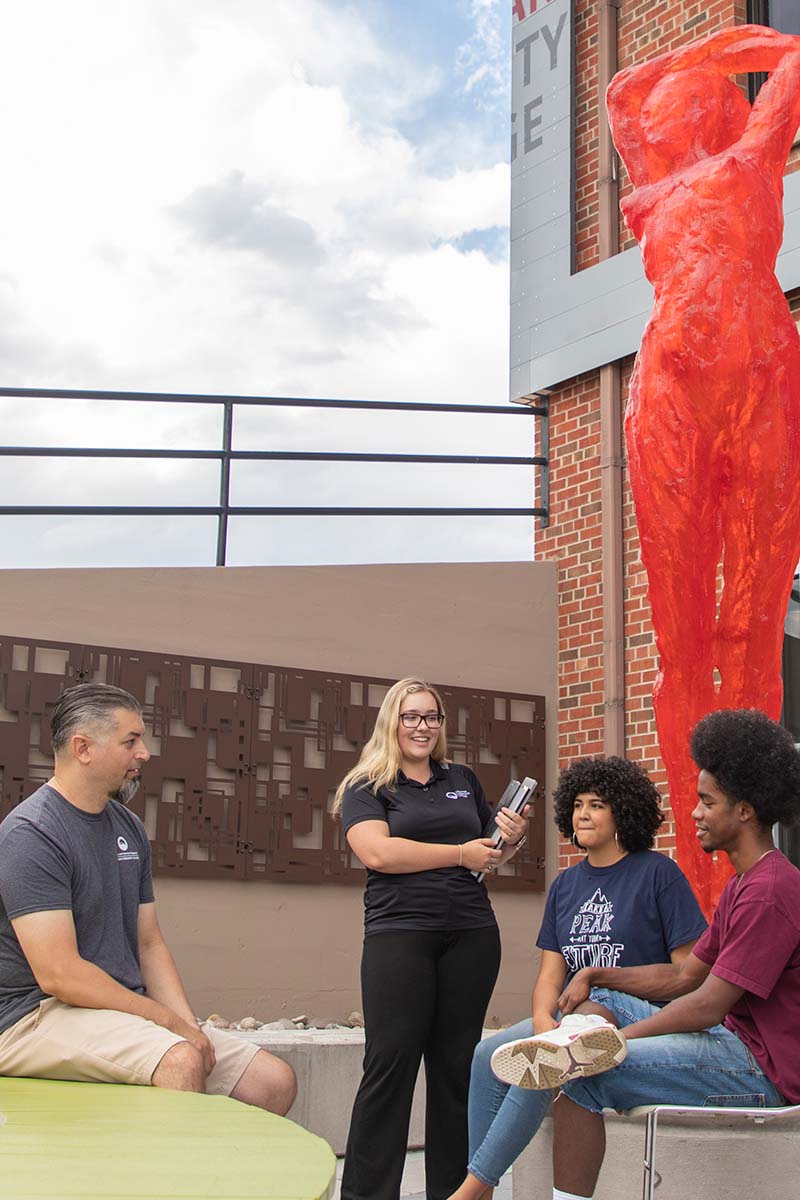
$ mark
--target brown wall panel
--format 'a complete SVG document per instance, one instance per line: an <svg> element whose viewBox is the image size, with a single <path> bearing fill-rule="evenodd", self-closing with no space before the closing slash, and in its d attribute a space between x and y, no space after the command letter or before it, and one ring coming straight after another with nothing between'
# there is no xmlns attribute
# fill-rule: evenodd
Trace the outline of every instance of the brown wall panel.
<svg viewBox="0 0 800 1200"><path fill-rule="evenodd" d="M142 702L151 758L143 770L143 784L130 805L145 823L152 844L154 873L199 878L268 879L291 883L362 883L362 874L331 811L335 790L344 772L354 765L391 679L170 655L135 650L20 638L0 633L0 765L4 813L36 787L49 754L49 714L62 688L81 682L105 682L127 689ZM442 685L449 722L449 754L477 771L490 799L499 797L510 777L534 776L540 781L527 844L498 879L497 888L543 888L545 859L543 805L545 778L545 697ZM27 671L13 668L25 660Z"/></svg>
<svg viewBox="0 0 800 1200"><path fill-rule="evenodd" d="M17 642L38 641L84 646L136 646L165 664L181 660L204 665L189 689L225 694L231 680L212 671L214 663L286 664L334 678L394 679L414 673L480 694L546 697L548 791L553 789L557 746L556 567L553 563L459 563L323 567L0 570L0 629L14 633ZM236 878L228 868L212 880L169 871L155 880L160 922L198 1012L220 1011L231 1017L252 1012L263 1018L302 1012L343 1017L359 1006L359 953L363 920L360 888L281 882L278 874L257 883ZM509 1022L528 1013L544 894L534 889L499 890L497 879L489 884L503 939L503 964L489 1015ZM11 752L12 795L18 800L52 773L47 729L30 732L23 712L19 723L0 712L0 743ZM352 760L347 743L362 744L371 727L371 713L355 705L345 712L344 744L334 741L329 760L338 780ZM224 779L206 787L208 814L223 846L235 826ZM40 650L38 664L44 696L35 697L36 705L53 700L64 683L65 652ZM546 829L548 879L554 875L558 843L548 800L539 807ZM255 806L250 815L260 838L269 824L266 808ZM497 733L477 770L488 786ZM29 655L23 647L12 665L22 688ZM509 719L526 725L529 713L514 705ZM155 679L144 699L155 708Z"/></svg>

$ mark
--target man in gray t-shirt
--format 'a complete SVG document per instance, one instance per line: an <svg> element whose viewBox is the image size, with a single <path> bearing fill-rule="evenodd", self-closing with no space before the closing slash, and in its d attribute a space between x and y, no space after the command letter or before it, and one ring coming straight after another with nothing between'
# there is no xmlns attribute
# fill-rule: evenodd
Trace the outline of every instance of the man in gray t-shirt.
<svg viewBox="0 0 800 1200"><path fill-rule="evenodd" d="M293 1070L285 1062L235 1037L198 1025L157 921L152 883L150 844L141 821L124 806L138 787L140 769L149 759L139 703L126 691L103 684L83 684L65 690L54 709L50 723L56 762L54 776L0 823L0 1075L139 1084L228 1095L283 1115L293 1103L296 1087Z"/></svg>
<svg viewBox="0 0 800 1200"><path fill-rule="evenodd" d="M81 958L103 969L115 982L141 995L146 994L139 958L137 929L140 905L154 904L149 841L140 821L117 800L109 800L102 812L87 812L69 802L53 785L47 783L9 814L0 827L0 1034L46 1000L12 926L12 921L34 913L71 913L77 952Z"/></svg>

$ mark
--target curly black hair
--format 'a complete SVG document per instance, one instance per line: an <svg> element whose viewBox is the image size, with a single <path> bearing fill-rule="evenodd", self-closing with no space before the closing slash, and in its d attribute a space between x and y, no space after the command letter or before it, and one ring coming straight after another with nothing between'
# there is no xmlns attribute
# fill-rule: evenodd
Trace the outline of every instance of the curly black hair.
<svg viewBox="0 0 800 1200"><path fill-rule="evenodd" d="M800 819L800 758L791 733L757 709L722 709L709 714L697 724L691 738L691 754L698 767L713 776L720 790L733 801L745 802L752 807L761 826L768 827L777 822L789 825Z"/></svg>
<svg viewBox="0 0 800 1200"><path fill-rule="evenodd" d="M554 796L555 823L565 838L571 839L573 832L573 809L576 796L583 793L594 793L610 805L619 840L626 851L633 852L650 849L657 831L664 819L661 811L659 793L645 771L638 763L614 756L578 759L561 772Z"/></svg>

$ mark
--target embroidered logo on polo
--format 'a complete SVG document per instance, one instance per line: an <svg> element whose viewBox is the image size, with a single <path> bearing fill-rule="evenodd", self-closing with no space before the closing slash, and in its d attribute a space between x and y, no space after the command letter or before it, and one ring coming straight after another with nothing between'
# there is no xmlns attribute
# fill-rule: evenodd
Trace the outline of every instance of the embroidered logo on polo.
<svg viewBox="0 0 800 1200"><path fill-rule="evenodd" d="M457 790L446 792L446 798L450 799L469 798L472 793L468 790Z"/></svg>
<svg viewBox="0 0 800 1200"><path fill-rule="evenodd" d="M128 842L124 836L120 835L117 839L118 852L117 857L118 861L128 861L139 860L139 856L138 851L130 851Z"/></svg>
<svg viewBox="0 0 800 1200"><path fill-rule="evenodd" d="M616 967L625 944L612 942L611 925L614 919L613 905L599 888L581 905L573 919L570 931L570 944L561 948L570 973L585 967Z"/></svg>

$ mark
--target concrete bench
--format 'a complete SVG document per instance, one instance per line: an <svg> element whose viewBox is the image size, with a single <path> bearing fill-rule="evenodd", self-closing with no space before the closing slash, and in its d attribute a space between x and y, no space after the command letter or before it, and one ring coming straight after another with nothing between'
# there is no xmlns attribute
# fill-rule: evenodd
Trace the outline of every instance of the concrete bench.
<svg viewBox="0 0 800 1200"><path fill-rule="evenodd" d="M733 1197L786 1196L797 1194L797 1165L800 1160L800 1119L793 1117L754 1128L751 1122L725 1115L700 1121L691 1118L662 1114L658 1128L658 1170L663 1179L657 1190L658 1200L729 1200ZM607 1152L595 1192L595 1200L641 1200L645 1126L644 1118L606 1113ZM552 1118L547 1116L538 1134L513 1166L513 1200L524 1200L549 1195L552 1184Z"/></svg>
<svg viewBox="0 0 800 1200"><path fill-rule="evenodd" d="M327 1144L292 1122L227 1098L124 1085L76 1083L1 1077L0 1082L0 1193L15 1200L100 1200L135 1196L139 1200L328 1200L333 1195L335 1159Z"/></svg>
<svg viewBox="0 0 800 1200"><path fill-rule="evenodd" d="M364 1049L364 1029L310 1030L230 1031L236 1035L262 1047L284 1059L294 1068L298 1081L298 1096L287 1117L328 1141L337 1156L344 1155L353 1101L361 1078ZM415 1091L408 1141L409 1149L416 1149L424 1145L424 1075L421 1068Z"/></svg>

